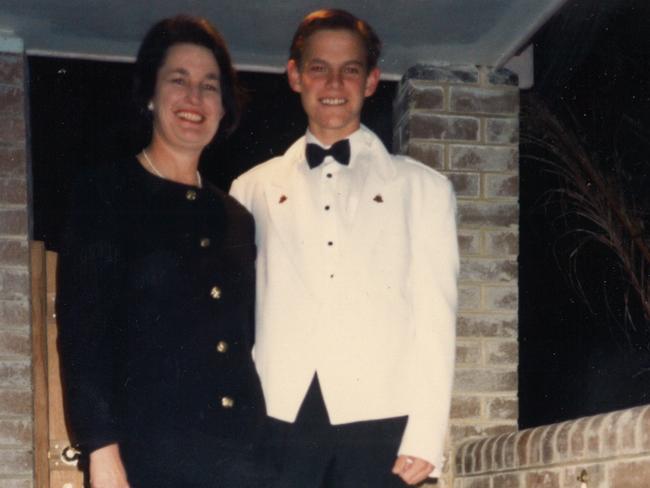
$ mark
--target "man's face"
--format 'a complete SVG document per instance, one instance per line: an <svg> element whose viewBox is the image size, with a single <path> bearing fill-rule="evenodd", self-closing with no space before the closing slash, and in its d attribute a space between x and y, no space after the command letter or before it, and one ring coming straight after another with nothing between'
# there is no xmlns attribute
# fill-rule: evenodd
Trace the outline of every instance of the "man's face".
<svg viewBox="0 0 650 488"><path fill-rule="evenodd" d="M375 92L379 79L379 71L376 67L369 72L366 63L366 51L361 38L354 32L342 29L317 31L306 40L300 66L293 60L289 61L287 67L289 82L292 89L300 94L303 107L309 119L309 130L323 143L329 145L348 136L359 128L361 111L364 99Z"/></svg>

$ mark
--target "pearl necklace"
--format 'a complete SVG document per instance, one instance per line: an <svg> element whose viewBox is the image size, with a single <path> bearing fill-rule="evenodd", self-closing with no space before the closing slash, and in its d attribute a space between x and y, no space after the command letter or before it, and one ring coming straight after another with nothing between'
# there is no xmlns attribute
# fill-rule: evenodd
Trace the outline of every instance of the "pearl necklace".
<svg viewBox="0 0 650 488"><path fill-rule="evenodd" d="M159 177L163 179L167 179L162 174L157 168L146 152L146 149L143 148L142 151L143 156L153 172ZM198 170L196 171L197 181L197 187L202 188L202 179L200 174Z"/></svg>

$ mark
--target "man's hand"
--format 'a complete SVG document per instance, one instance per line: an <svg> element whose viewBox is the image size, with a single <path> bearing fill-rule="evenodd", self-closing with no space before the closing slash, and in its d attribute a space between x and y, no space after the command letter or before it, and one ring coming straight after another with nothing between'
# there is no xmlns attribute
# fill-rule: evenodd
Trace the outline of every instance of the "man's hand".
<svg viewBox="0 0 650 488"><path fill-rule="evenodd" d="M413 456L399 455L393 467L392 472L402 478L407 484L414 485L426 479L429 474L433 471L434 467L432 464L420 458L412 457Z"/></svg>
<svg viewBox="0 0 650 488"><path fill-rule="evenodd" d="M117 444L109 444L90 453L90 486L93 488L129 488L126 473L121 458Z"/></svg>

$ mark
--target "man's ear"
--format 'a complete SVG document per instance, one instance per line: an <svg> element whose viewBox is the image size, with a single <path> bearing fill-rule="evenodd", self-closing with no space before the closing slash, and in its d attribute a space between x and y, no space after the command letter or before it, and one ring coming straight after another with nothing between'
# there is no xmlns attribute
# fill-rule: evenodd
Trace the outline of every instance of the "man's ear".
<svg viewBox="0 0 650 488"><path fill-rule="evenodd" d="M298 93L302 92L301 91L301 78L300 74L299 67L295 60L290 59L287 64L287 75L289 84L292 90Z"/></svg>
<svg viewBox="0 0 650 488"><path fill-rule="evenodd" d="M366 80L366 84L364 92L364 96L368 97L374 94L377 88L380 78L380 72L379 68L375 67L369 73Z"/></svg>

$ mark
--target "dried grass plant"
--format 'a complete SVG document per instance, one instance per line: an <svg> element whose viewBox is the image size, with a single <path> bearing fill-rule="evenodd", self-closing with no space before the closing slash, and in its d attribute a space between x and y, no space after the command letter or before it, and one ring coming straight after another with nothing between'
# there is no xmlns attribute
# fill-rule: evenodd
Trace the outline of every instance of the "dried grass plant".
<svg viewBox="0 0 650 488"><path fill-rule="evenodd" d="M574 118L563 122L541 102L530 97L525 104L523 115L527 130L522 133L522 158L543 164L560 180L559 187L550 191L547 197L559 201L565 219L578 222L578 226L566 228L566 232L574 237L575 244L569 253L570 266L567 275L575 290L592 311L592 298L586 293L576 268L578 256L585 245L596 242L611 252L624 284L622 291L623 312L615 312L622 323L635 329L640 319L648 323L650 319L650 241L646 227L648 220L648 210L635 192L629 192L629 182L635 177L627 172L621 156L616 153L601 153L579 135L579 125Z"/></svg>

